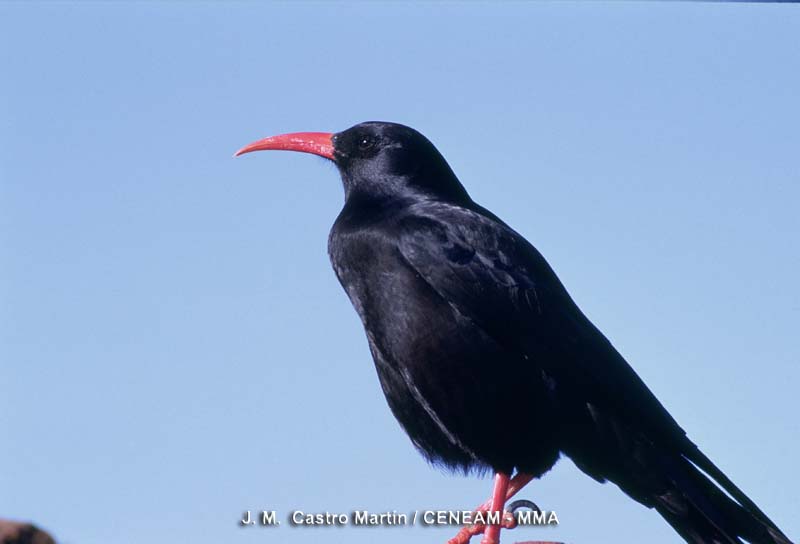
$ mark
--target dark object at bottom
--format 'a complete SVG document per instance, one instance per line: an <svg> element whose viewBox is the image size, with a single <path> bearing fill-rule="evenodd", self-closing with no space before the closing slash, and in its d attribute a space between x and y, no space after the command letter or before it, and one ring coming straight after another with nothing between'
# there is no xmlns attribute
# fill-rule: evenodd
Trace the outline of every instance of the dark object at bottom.
<svg viewBox="0 0 800 544"><path fill-rule="evenodd" d="M0 544L55 544L55 541L48 533L29 523L14 522L5 520L0 520Z"/></svg>

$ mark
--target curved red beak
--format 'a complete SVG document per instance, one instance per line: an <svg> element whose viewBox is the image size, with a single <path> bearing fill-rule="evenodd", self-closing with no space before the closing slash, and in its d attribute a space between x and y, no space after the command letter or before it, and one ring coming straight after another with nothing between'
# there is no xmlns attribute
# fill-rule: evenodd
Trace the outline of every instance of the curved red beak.
<svg viewBox="0 0 800 544"><path fill-rule="evenodd" d="M234 155L234 157L250 152L264 150L285 150L309 153L321 156L334 161L332 137L332 133L308 132L302 133L293 133L274 136L262 139L247 145L237 151Z"/></svg>

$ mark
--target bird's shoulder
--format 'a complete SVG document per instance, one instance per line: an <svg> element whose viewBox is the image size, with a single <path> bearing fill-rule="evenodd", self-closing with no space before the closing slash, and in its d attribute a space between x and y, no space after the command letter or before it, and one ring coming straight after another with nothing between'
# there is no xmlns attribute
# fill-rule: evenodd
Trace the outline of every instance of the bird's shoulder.
<svg viewBox="0 0 800 544"><path fill-rule="evenodd" d="M490 212L478 206L466 207L447 203L426 201L415 204L397 217L393 226L398 250L406 262L411 266L443 296L463 305L470 306L475 313L490 307L485 305L491 301L494 308L512 304L516 313L533 310L541 315L541 296L560 298L568 296L555 274L541 254L523 237Z"/></svg>

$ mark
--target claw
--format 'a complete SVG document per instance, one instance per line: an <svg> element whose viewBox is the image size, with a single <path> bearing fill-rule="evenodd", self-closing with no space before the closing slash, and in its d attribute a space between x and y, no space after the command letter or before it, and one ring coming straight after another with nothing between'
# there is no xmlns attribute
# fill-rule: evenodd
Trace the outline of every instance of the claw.
<svg viewBox="0 0 800 544"><path fill-rule="evenodd" d="M498 535L487 535L483 540L481 544L499 544L499 528L511 529L516 527L516 520L512 514L519 508L526 507L534 507L538 509L535 504L529 501L516 501L510 505L509 511L504 511L501 524L497 527ZM447 544L469 544L471 538L476 535L484 533L488 527L484 524L474 524L461 528L454 537L447 541ZM533 476L525 473L519 473L513 477L509 483L505 498L507 500L511 498L533 479ZM491 509L492 505L492 499L489 499L474 510L475 513L485 512ZM518 544L558 544L560 543L532 542Z"/></svg>
<svg viewBox="0 0 800 544"><path fill-rule="evenodd" d="M482 523L476 523L462 528L456 536L447 541L447 544L468 544L472 537L485 532L487 525ZM516 527L517 523L511 511L504 511L503 517L500 526L505 529L512 529ZM481 505L475 512L480 512L487 511L489 507L481 508L486 505ZM485 544L485 540L481 544Z"/></svg>

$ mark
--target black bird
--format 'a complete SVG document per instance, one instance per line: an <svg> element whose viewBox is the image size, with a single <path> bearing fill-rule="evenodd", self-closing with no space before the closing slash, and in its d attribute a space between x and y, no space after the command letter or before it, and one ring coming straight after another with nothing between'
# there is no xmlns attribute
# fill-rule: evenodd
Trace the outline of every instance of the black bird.
<svg viewBox="0 0 800 544"><path fill-rule="evenodd" d="M339 133L297 133L266 138L240 149L236 155L259 150L281 149L312 153L332 160L340 171L346 201L329 235L329 252L334 270L363 322L381 386L391 409L417 449L432 463L463 472L493 470L496 474L493 497L480 508L502 513L505 501L529 481L546 473L564 453L585 473L599 482L614 481L628 496L659 513L688 543L791 543L775 524L700 451L609 341L581 312L542 255L524 238L489 211L472 200L434 144L412 128L393 123L366 122ZM485 527L484 544L499 542L500 525ZM535 421L535 429L522 433L520 424L508 424L508 419ZM474 531L462 531L453 542L466 542Z"/></svg>

